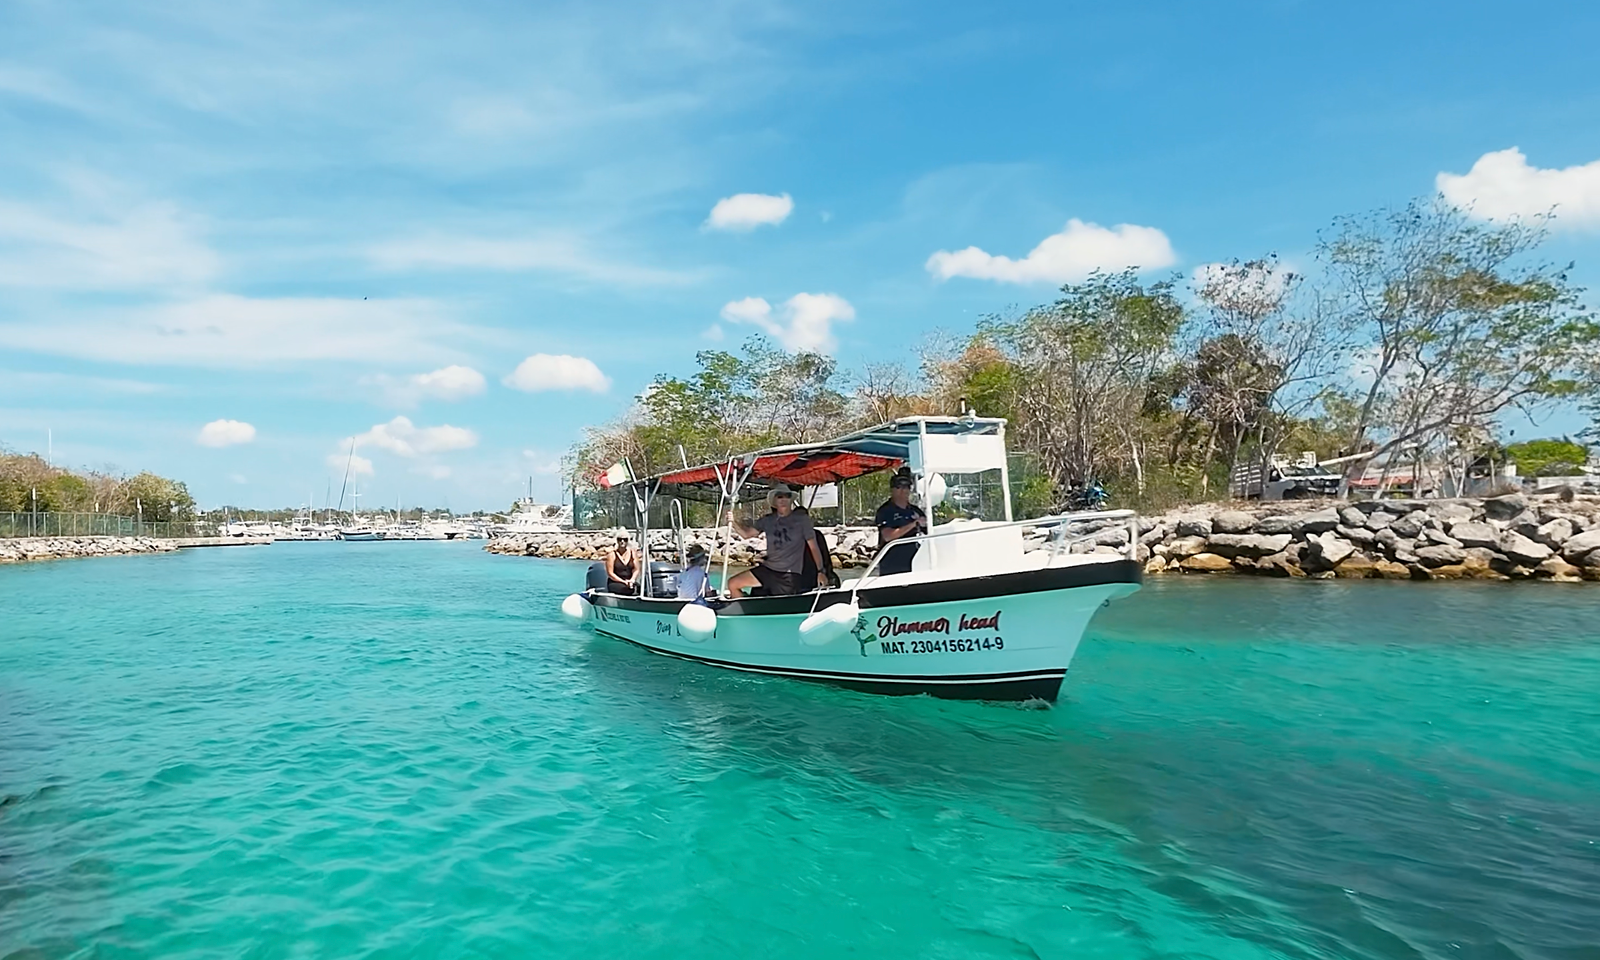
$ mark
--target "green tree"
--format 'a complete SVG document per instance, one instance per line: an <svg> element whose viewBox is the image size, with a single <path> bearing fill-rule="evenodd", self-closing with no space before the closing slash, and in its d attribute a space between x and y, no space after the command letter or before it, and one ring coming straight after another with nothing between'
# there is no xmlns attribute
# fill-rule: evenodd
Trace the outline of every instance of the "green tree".
<svg viewBox="0 0 1600 960"><path fill-rule="evenodd" d="M1065 285L1056 303L1032 309L1014 321L987 320L978 332L1002 351L1011 368L1007 380L1015 426L1012 433L1021 447L1039 458L1040 466L1062 494L1072 486L1119 474L1130 475L1135 495L1144 495L1149 447L1161 441L1151 427L1166 405L1156 386L1175 361L1174 348L1186 315L1170 280L1143 286L1131 270L1115 274L1095 274L1082 283Z"/></svg>
<svg viewBox="0 0 1600 960"><path fill-rule="evenodd" d="M195 503L184 484L145 471L125 480L116 488L111 505L112 512L127 516L137 516L146 521L190 520L194 519Z"/></svg>
<svg viewBox="0 0 1600 960"><path fill-rule="evenodd" d="M1358 356L1370 377L1349 445L1358 450L1371 443L1376 457L1403 450L1420 459L1424 451L1464 429L1480 427L1511 407L1528 408L1580 394L1600 341L1600 326L1581 303L1566 270L1527 260L1545 238L1543 221L1482 225L1440 199L1414 202L1402 209L1335 221L1335 235L1320 244L1318 253L1337 282L1344 316L1364 337Z"/></svg>
<svg viewBox="0 0 1600 960"><path fill-rule="evenodd" d="M1519 474L1526 476L1568 476L1576 474L1587 461L1588 451L1586 447L1567 438L1544 438L1507 445L1504 455L1517 464Z"/></svg>

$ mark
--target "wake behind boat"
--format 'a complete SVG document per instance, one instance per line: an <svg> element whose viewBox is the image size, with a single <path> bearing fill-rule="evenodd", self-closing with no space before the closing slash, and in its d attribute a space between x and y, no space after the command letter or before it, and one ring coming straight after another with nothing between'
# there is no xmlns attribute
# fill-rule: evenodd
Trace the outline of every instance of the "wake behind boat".
<svg viewBox="0 0 1600 960"><path fill-rule="evenodd" d="M749 486L829 484L908 466L929 512L952 490L990 489L996 495L959 498L972 516L954 516L925 533L894 542L918 544L909 572L880 573L887 549L881 550L858 579L796 596L750 596L699 603L670 596L644 576L644 596L621 595L592 587L565 599L562 612L600 633L656 652L735 670L833 683L870 692L992 700L1055 699L1087 624L1101 605L1137 591L1143 573L1131 554L1138 537L1129 535L1127 554L1071 553L1071 544L1095 534L1072 535L1091 521L1137 524L1133 511L1096 511L1021 521L1013 520L1003 420L969 416L904 418L823 443L772 448L631 482L640 523L639 542L647 545L650 503L663 494L718 503L719 517ZM1050 529L1050 538L1039 549L1026 549L1023 526ZM982 517L984 500L1000 508L995 518Z"/></svg>

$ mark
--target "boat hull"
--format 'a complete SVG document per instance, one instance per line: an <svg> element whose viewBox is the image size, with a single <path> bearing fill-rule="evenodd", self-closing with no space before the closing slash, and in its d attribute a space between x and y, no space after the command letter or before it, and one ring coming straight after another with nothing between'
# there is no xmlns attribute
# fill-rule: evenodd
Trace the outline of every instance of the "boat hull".
<svg viewBox="0 0 1600 960"><path fill-rule="evenodd" d="M380 532L340 532L339 538L346 541L365 542L381 541L385 539L385 535Z"/></svg>
<svg viewBox="0 0 1600 960"><path fill-rule="evenodd" d="M861 590L855 599L861 611L850 631L816 647L802 642L798 627L815 610L851 600L849 591L733 601L719 609L715 633L702 640L691 639L679 628L677 615L686 601L617 596L591 592L588 624L601 635L623 640L658 653L734 670L832 684L873 693L897 695L926 694L942 698L998 700L1055 699L1090 618L1107 602L1137 591L1142 573L1136 563L1119 560L1070 567Z"/></svg>

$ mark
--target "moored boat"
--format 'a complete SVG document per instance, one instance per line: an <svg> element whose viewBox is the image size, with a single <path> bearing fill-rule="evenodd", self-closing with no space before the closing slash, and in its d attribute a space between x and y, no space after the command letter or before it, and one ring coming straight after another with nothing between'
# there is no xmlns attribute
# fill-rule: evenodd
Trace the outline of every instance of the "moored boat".
<svg viewBox="0 0 1600 960"><path fill-rule="evenodd" d="M779 483L808 486L846 481L869 474L908 466L933 525L927 533L894 541L918 545L908 572L880 573L884 549L856 579L795 596L746 596L698 602L667 596L626 596L592 588L567 598L562 611L599 633L663 654L735 670L832 683L869 692L991 700L1055 699L1090 618L1106 603L1138 590L1143 572L1133 558L1138 529L1132 511L1095 511L1019 521L1012 517L1003 420L967 416L905 418L826 442L768 449L632 482L640 518L661 494L718 503L718 516L746 490ZM1125 552L1074 552L1071 547L1118 523L1129 525ZM1050 531L1042 542L1024 540L1024 526ZM650 542L642 521L639 543Z"/></svg>

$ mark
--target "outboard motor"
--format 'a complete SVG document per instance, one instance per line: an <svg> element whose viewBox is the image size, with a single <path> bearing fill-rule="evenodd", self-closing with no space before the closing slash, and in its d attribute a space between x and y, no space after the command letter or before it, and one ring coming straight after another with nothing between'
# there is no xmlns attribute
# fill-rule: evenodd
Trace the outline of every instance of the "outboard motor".
<svg viewBox="0 0 1600 960"><path fill-rule="evenodd" d="M677 581L682 569L679 564L659 561L650 563L651 588L650 595L654 597L675 597L677 593Z"/></svg>
<svg viewBox="0 0 1600 960"><path fill-rule="evenodd" d="M585 582L587 590L605 590L608 583L605 561L592 563L587 570Z"/></svg>

